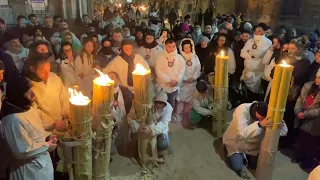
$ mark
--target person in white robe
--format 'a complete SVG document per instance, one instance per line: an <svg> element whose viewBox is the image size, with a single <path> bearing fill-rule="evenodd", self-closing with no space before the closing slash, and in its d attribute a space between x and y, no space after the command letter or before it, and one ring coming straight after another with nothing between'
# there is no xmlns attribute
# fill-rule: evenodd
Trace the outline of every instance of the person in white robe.
<svg viewBox="0 0 320 180"><path fill-rule="evenodd" d="M85 96L92 97L93 83L94 77L95 75L94 54L96 54L94 48L94 43L92 39L86 39L86 40L83 45L83 47L80 53L81 54L76 57L74 64L75 64L75 73L77 77L77 83L79 87L79 89Z"/></svg>
<svg viewBox="0 0 320 180"><path fill-rule="evenodd" d="M64 79L64 85L68 90L68 88L72 88L77 85L77 77L75 71L74 57L73 53L72 44L68 42L64 42L66 43L62 43L61 47L62 51L61 58L56 61L60 64Z"/></svg>
<svg viewBox="0 0 320 180"><path fill-rule="evenodd" d="M156 66L157 86L167 93L168 99L168 103L173 107L174 107L176 98L177 98L178 94L179 85L183 80L184 75L185 71L185 61L182 56L177 53L176 43L172 40L167 40L165 44L165 50L161 56L156 60Z"/></svg>
<svg viewBox="0 0 320 180"><path fill-rule="evenodd" d="M260 146L265 133L266 129L272 127L273 125L269 118L266 118L268 109L267 103L260 101L256 102L242 104L236 108L233 114L233 118L228 128L223 136L223 142L226 147L227 151L228 160L232 169L241 177L247 176L243 169L244 169L243 161L246 160L250 169L255 169L257 165L258 155L260 150ZM288 129L284 121L279 125L280 129L280 135L283 136L287 135Z"/></svg>
<svg viewBox="0 0 320 180"><path fill-rule="evenodd" d="M140 132L143 133L148 134L152 136L157 136L157 143L158 157L162 158L164 154L164 151L168 149L169 147L169 138L168 134L169 130L169 124L171 120L171 117L173 110L172 106L167 102L168 98L166 93L163 91L159 91L154 100L154 106L157 112L152 115L156 118L156 123L150 125L146 125L140 124L136 121L136 117L135 112L133 107L132 110L128 115L128 120L131 132L134 133Z"/></svg>
<svg viewBox="0 0 320 180"><path fill-rule="evenodd" d="M262 94L263 88L262 90L261 79L263 75L265 67L265 65L261 63L262 59L266 53L269 48L272 44L271 40L270 40L264 35L264 31L262 27L258 26L255 30L254 37L253 39L249 39L246 43L242 50L240 56L245 59L244 64L244 69L241 78L244 82L248 88L254 95L258 95Z"/></svg>
<svg viewBox="0 0 320 180"><path fill-rule="evenodd" d="M181 43L179 47L180 54L181 54L185 61L185 72L183 78L183 80L180 85L179 99L180 101L178 102L176 110L179 118L183 118L184 120L188 120L189 114L191 107L192 94L195 92L196 88L196 83L201 74L201 65L198 57L195 52L195 46L193 41L189 38L186 38L181 41Z"/></svg>
<svg viewBox="0 0 320 180"><path fill-rule="evenodd" d="M155 70L156 60L163 52L163 49L160 47L155 39L155 32L151 30L148 30L145 34L145 42L146 42L143 46L138 49L138 54L143 57L146 62L148 62L149 66Z"/></svg>
<svg viewBox="0 0 320 180"><path fill-rule="evenodd" d="M120 85L127 87L132 91L133 91L133 84L132 73L135 69L136 68L136 64L141 64L145 69L150 70L150 68L148 64L139 54L135 54L133 50L134 46L133 45L133 41L129 40L123 40L121 44L121 54L113 59L107 66L103 71L106 74L110 72L114 72L118 74L119 75Z"/></svg>
<svg viewBox="0 0 320 180"><path fill-rule="evenodd" d="M168 30L163 30L161 36L160 35L159 39L156 40L159 46L160 46L163 50L165 46L165 42L168 38Z"/></svg>
<svg viewBox="0 0 320 180"><path fill-rule="evenodd" d="M27 79L15 79L15 84L8 84L7 89L8 89L7 98L3 103L1 111L1 132L6 144L1 148L8 148L8 152L7 156L10 157L9 165L10 173L10 180L54 180L54 171L49 152L53 151L57 146L57 138L45 130L43 126L36 110L31 106L32 102L35 98L30 81ZM6 159L0 159L3 161Z"/></svg>
<svg viewBox="0 0 320 180"><path fill-rule="evenodd" d="M46 130L51 131L55 130L59 132L63 132L67 130L65 126L67 124L64 120L68 118L69 111L70 107L69 98L69 94L63 84L60 78L54 73L50 72L50 63L47 59L35 58L30 63L30 71L27 76L31 79L33 85L32 89L35 94L36 98L35 102L33 103L33 107L37 110L42 121L42 123Z"/></svg>

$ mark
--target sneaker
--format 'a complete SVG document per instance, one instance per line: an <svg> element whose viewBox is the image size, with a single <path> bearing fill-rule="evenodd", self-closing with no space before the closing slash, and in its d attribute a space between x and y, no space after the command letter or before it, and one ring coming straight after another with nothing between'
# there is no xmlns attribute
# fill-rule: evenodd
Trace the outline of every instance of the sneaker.
<svg viewBox="0 0 320 180"><path fill-rule="evenodd" d="M251 179L250 175L249 177L246 171L239 171L241 172L237 172L237 175L242 178L245 179Z"/></svg>

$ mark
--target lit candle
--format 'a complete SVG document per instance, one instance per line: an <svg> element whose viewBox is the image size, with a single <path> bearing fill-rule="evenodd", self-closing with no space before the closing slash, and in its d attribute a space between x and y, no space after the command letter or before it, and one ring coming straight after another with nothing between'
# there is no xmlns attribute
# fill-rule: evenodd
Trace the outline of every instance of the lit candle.
<svg viewBox="0 0 320 180"><path fill-rule="evenodd" d="M134 100L134 106L136 117L137 122L141 125L145 124L150 125L154 123L152 118L153 112L152 113L153 96L151 78L151 71L146 69L140 64L136 64L136 68L133 72L133 78ZM150 161L154 161L157 156L157 150L156 146L157 140L156 136L148 135L139 132L138 147L139 156L143 164L147 164Z"/></svg>
<svg viewBox="0 0 320 180"><path fill-rule="evenodd" d="M105 176L109 173L110 152L111 144L111 137L113 126L113 122L111 114L113 109L112 105L114 94L114 84L115 82L110 79L107 75L96 69L100 76L93 80L93 105L92 103L93 130L96 134L96 136L93 140L93 149L96 149L93 153L93 175L94 179Z"/></svg>
<svg viewBox="0 0 320 180"><path fill-rule="evenodd" d="M70 88L69 87L69 92L71 96L69 100L70 102L70 108L71 136L74 140L79 142L78 146L73 147L73 161L75 162L73 167L74 171L74 179L91 179L92 175L92 149L87 147L91 147L92 142L91 137L91 130L92 122L90 121L91 117L90 108L90 99L82 94L82 93ZM83 174L84 171L87 174Z"/></svg>
<svg viewBox="0 0 320 180"><path fill-rule="evenodd" d="M216 56L215 63L215 78L213 83L214 85L214 105L215 111L216 113L213 112L212 128L212 132L214 137L221 137L226 129L228 127L225 127L226 123L227 113L228 91L228 61L229 57L225 55L224 51L222 51Z"/></svg>

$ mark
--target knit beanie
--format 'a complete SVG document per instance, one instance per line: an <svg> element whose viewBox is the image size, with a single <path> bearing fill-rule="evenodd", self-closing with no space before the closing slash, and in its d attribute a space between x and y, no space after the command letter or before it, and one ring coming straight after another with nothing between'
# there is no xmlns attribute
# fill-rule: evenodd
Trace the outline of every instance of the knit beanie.
<svg viewBox="0 0 320 180"><path fill-rule="evenodd" d="M204 36L202 36L200 40L200 43L204 42L209 43L210 41L208 37Z"/></svg>

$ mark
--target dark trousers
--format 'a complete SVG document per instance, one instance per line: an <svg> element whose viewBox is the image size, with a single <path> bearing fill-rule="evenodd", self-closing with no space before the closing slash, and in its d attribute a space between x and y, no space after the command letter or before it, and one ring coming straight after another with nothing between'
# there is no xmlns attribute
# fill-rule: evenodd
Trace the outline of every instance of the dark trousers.
<svg viewBox="0 0 320 180"><path fill-rule="evenodd" d="M298 139L297 137L298 147L296 153L296 157L299 158L301 158L307 161L312 161L313 158L319 158L319 150L318 152L320 138L319 136L315 136L308 133L303 130L301 130L300 129Z"/></svg>
<svg viewBox="0 0 320 180"><path fill-rule="evenodd" d="M173 105L175 105L175 101L178 94L178 91L177 90L171 93L167 93L168 98L168 102L172 107L172 108L176 107Z"/></svg>

